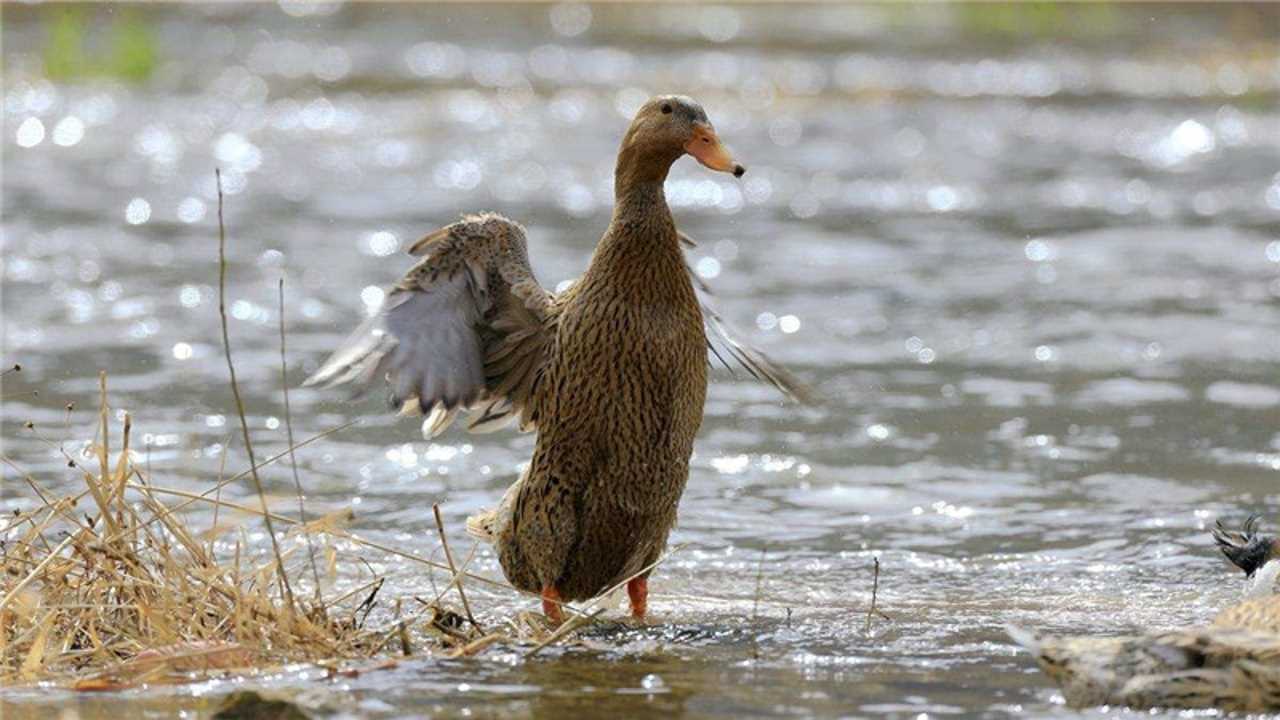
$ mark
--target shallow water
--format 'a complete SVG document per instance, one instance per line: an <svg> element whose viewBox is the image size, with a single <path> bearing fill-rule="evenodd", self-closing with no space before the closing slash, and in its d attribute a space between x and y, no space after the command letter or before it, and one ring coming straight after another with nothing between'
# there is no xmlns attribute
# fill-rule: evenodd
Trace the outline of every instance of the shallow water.
<svg viewBox="0 0 1280 720"><path fill-rule="evenodd" d="M1247 8L1064 8L1050 32L1010 38L963 10L875 7L662 8L343 6L317 13L266 5L132 10L155 42L156 66L143 84L97 76L54 82L42 76L53 8L4 8L3 362L24 364L4 381L3 452L54 488L72 481L59 454L21 427L29 419L74 450L92 434L98 370L109 370L113 408L130 411L153 474L168 486L207 488L236 427L217 332L214 166L224 170L231 261L229 297L237 362L260 455L285 449L279 381L276 282L285 278L292 381L301 381L408 264L403 247L466 210L496 208L529 224L533 263L547 287L579 274L608 217L613 150L632 110L650 91L694 94L750 172L741 181L678 162L667 188L679 225L701 242L690 258L750 339L822 391L819 408L787 406L769 388L720 374L712 388L674 543L684 546L654 574L651 627L605 626L587 633L591 645L524 661L510 648L468 662L422 659L346 682L320 682L305 667L253 682L295 690L308 708L362 716L607 714L631 716L1067 714L1057 694L1003 635L1004 624L1102 634L1203 622L1238 593L1239 581L1209 547L1208 524L1280 507L1280 67L1274 13ZM333 393L297 389L290 395L300 439L359 417L364 422L298 452L311 511L353 507L361 537L437 556L430 504L439 501L459 549L464 516L496 501L527 460L533 439L508 433L421 440L415 422L388 417L378 397L349 403ZM6 692L6 716L54 714L66 702L88 717L203 708L235 682L80 698L47 690ZM389 578L387 600L431 593L439 579L401 561L360 553ZM473 585L473 602L495 621L532 605L509 593ZM291 508L289 469L274 465L264 476L283 513ZM96 9L87 52L104 53L115 12ZM6 467L2 510L33 504ZM880 559L879 618L866 627L874 557ZM494 555L481 550L471 568L498 577ZM233 442L227 467L246 462Z"/></svg>

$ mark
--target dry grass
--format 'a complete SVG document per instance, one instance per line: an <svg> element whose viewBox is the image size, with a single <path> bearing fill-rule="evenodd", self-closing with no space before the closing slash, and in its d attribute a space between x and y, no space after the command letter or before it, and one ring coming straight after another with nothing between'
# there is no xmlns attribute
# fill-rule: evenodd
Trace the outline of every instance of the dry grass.
<svg viewBox="0 0 1280 720"><path fill-rule="evenodd" d="M223 552L215 552L214 540L239 528L229 523L197 530L184 510L197 503L250 511L212 497L158 487L146 471L134 464L128 415L119 432L119 451L110 452L111 431L104 376L99 430L86 462L66 457L84 485L75 492L57 496L42 488L32 476L23 478L42 502L37 509L12 516L0 531L3 596L0 600L0 684L53 680L83 689L110 689L138 683L190 678L192 672L271 666L287 662L366 658L376 655L384 633L364 627L379 579L361 591L290 606L281 600L280 578L287 574L275 557L257 565L241 540L223 542ZM332 517L296 527L302 532L343 535Z"/></svg>
<svg viewBox="0 0 1280 720"><path fill-rule="evenodd" d="M98 433L83 458L64 457L82 484L56 495L24 472L22 478L39 502L38 508L7 517L0 534L0 685L47 682L82 690L115 690L143 684L187 682L221 674L269 671L291 663L316 663L344 676L412 654L472 656L496 645L531 645L530 656L564 639L602 614L600 603L566 609L570 620L554 631L529 614L497 621L498 630L482 631L479 622L443 606L442 597L451 590L463 597L463 581L480 582L518 592L504 582L466 572L475 550L457 567L448 553L448 565L360 538L345 530L349 509L305 522L269 511L275 522L307 536L279 552L235 538L245 524L227 521L230 512L261 520L259 508L221 499L221 488L249 477L249 470L224 479L200 493L158 486L131 446L129 415L113 429L103 375ZM313 570L305 557L289 562L314 542L332 577L345 566L369 567L362 556L337 550L334 540L382 555L408 560L431 572L444 571L449 579L435 599L420 599L417 614L382 618L379 628L366 623L379 596L389 578L376 575L343 592L297 594L290 606L282 577L302 585ZM293 447L261 462L263 466L290 456ZM208 511L192 517L190 510L221 509L221 520ZM207 518L206 526L196 525L195 517ZM298 443L305 446L329 432Z"/></svg>

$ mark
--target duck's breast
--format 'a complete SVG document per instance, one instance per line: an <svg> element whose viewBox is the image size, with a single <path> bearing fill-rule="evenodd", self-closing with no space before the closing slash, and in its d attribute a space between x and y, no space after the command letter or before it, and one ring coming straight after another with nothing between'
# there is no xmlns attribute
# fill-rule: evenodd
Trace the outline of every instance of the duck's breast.
<svg viewBox="0 0 1280 720"><path fill-rule="evenodd" d="M687 462L701 420L706 391L706 343L701 316L696 304L635 299L610 293L584 294L566 307L559 328L553 374L558 377L555 415L580 437L589 437L593 445L607 451L613 461L638 462Z"/></svg>

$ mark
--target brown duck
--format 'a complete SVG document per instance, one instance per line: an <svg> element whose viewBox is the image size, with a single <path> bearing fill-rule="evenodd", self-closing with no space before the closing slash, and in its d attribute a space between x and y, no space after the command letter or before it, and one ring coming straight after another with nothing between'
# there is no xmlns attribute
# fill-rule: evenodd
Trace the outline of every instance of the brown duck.
<svg viewBox="0 0 1280 720"><path fill-rule="evenodd" d="M1065 700L1069 706L1123 705L1135 708L1207 708L1228 711L1259 712L1280 710L1280 595L1276 594L1276 580L1280 573L1280 548L1274 538L1256 533L1256 518L1250 518L1242 532L1229 531L1219 523L1212 535L1225 556L1245 572L1250 582L1244 599L1220 612L1208 626L1120 637L1055 637L1010 627L1012 637L1033 653L1041 669L1062 688Z"/></svg>
<svg viewBox="0 0 1280 720"><path fill-rule="evenodd" d="M362 326L307 382L313 384L367 383L384 374L391 387L391 403L405 413L425 413L424 434L439 434L462 410L470 413L468 428L482 432L516 420L521 430L536 429L537 441L529 469L511 486L496 509L468 520L469 531L495 542L505 575L517 588L540 594L547 618L560 622L562 602L594 597L626 579L633 616L642 618L646 611L648 570L664 549L688 475L694 438L702 420L710 348L793 396L798 387L764 357L732 339L699 298L681 248L682 240L665 200L664 182L673 163L687 153L709 168L739 176L746 172L722 145L701 106L685 96L652 98L639 110L623 140L616 161L614 214L582 278L557 295L539 286L529 264L523 227L497 214L473 215L424 237L409 252L423 257L390 292L381 311Z"/></svg>

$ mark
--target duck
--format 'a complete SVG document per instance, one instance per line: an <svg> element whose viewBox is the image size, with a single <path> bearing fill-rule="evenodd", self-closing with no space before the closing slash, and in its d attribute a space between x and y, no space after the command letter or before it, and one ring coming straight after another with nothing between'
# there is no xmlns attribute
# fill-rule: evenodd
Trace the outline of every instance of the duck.
<svg viewBox="0 0 1280 720"><path fill-rule="evenodd" d="M493 544L506 579L518 589L539 596L544 614L554 624L562 623L565 603L593 598L625 583L633 618L646 618L649 575L665 548L688 477L694 439L702 422L711 358L742 369L798 400L808 398L802 383L737 337L710 306L682 251L694 241L678 230L665 197L664 184L672 165L687 154L708 169L741 178L746 171L721 141L702 106L688 96L661 95L642 104L624 135L616 158L613 214L581 277L558 293L541 286L530 265L525 227L495 212L469 214L413 243L408 252L420 258L386 294L382 308L359 327L303 384L325 387L352 385L364 389L385 378L391 407L403 414L423 414L423 435L436 437L465 412L467 430L486 433L512 424L537 436L530 463L493 508L468 519L467 531Z"/></svg>
<svg viewBox="0 0 1280 720"><path fill-rule="evenodd" d="M1170 708L1252 712L1280 711L1280 595L1275 594L1275 583L1280 574L1280 550L1274 537L1257 533L1257 517L1249 517L1241 531L1229 530L1219 521L1211 533L1223 555L1247 574L1245 595L1239 602L1219 612L1208 626L1109 638L1052 636L1013 627L1007 629L1011 637L1032 654L1041 670L1060 686L1066 703L1076 709L1109 704L1137 709Z"/></svg>

